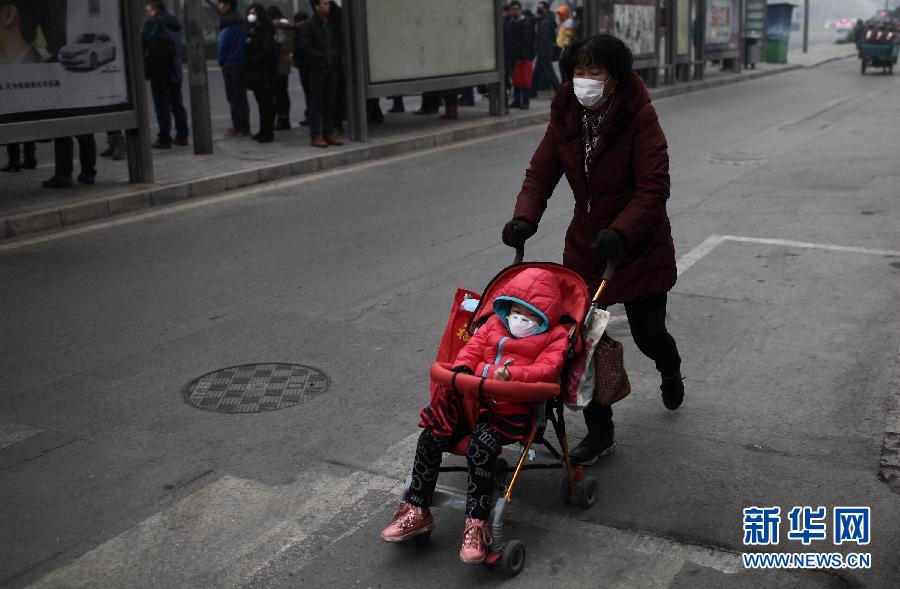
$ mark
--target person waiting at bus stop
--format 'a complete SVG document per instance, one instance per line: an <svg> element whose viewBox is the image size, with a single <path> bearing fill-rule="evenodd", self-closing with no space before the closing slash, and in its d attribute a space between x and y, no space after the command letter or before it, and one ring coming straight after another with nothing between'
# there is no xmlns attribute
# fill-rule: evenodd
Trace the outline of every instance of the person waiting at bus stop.
<svg viewBox="0 0 900 589"><path fill-rule="evenodd" d="M181 146L188 145L189 128L186 110L183 103L182 88L182 57L183 49L181 24L175 16L165 10L162 0L148 0L145 6L145 12L147 16L142 35L145 59L146 77L150 80L151 90L158 126L158 139L151 146L158 149L171 149L173 142L171 133L172 119L174 118L176 132L174 143Z"/></svg>
<svg viewBox="0 0 900 589"><path fill-rule="evenodd" d="M559 90L551 105L551 121L531 161L510 222L502 230L503 243L518 248L537 231L538 224L561 177L565 175L575 196L575 211L566 235L563 264L580 274L592 289L596 289L609 261L616 264L616 274L599 300L602 307L623 302L633 338L641 352L654 361L661 376L661 396L666 409L675 410L683 403L684 391L676 342L665 328L667 293L675 284L677 273L671 229L666 209L670 188L667 142L644 82L632 71L633 55L624 43L612 35L599 35L584 41L574 41L562 55L561 64L570 80ZM611 406L591 402L583 413L589 433L572 452L573 461L588 466L615 449Z"/></svg>
<svg viewBox="0 0 900 589"><path fill-rule="evenodd" d="M226 137L250 136L249 106L244 78L244 61L246 49L246 31L243 19L237 13L237 0L219 0L218 7L222 17L220 21L217 45L217 61L221 67L225 86L226 96L230 106L232 127L227 130Z"/></svg>
<svg viewBox="0 0 900 589"><path fill-rule="evenodd" d="M311 18L302 24L298 32L299 37L298 46L301 54L300 59L309 72L310 98L308 108L311 145L315 147L326 148L330 145L344 145L335 132L335 109L339 71L341 67L340 34L335 19L329 18L332 8L328 0L309 0L314 13Z"/></svg>
<svg viewBox="0 0 900 589"><path fill-rule="evenodd" d="M251 138L261 143L271 143L274 139L275 106L274 99L274 92L277 76L277 65L278 47L275 41L273 24L261 3L254 3L249 6L246 15L247 27L246 68L244 77L247 88L252 91L257 102L259 115L259 132Z"/></svg>

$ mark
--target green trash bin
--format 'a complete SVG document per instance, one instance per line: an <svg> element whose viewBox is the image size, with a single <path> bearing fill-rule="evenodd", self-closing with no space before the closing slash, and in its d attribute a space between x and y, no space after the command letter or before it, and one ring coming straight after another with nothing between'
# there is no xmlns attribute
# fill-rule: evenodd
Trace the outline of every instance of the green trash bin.
<svg viewBox="0 0 900 589"><path fill-rule="evenodd" d="M770 63L781 64L787 63L793 9L795 5L786 3L769 4L767 8L767 21L766 36L767 40L766 51L766 61Z"/></svg>
<svg viewBox="0 0 900 589"><path fill-rule="evenodd" d="M776 64L786 64L788 60L789 41L785 40L776 40L770 39L767 44L766 49L766 59L767 63Z"/></svg>

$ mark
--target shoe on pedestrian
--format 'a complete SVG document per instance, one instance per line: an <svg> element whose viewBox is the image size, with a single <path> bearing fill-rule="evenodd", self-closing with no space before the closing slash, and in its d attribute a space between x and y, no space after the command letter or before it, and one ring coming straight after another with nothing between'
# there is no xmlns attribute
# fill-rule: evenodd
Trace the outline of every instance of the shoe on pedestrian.
<svg viewBox="0 0 900 589"><path fill-rule="evenodd" d="M402 106L398 107L394 106L387 110L388 113L394 114L403 113L405 112L405 108Z"/></svg>
<svg viewBox="0 0 900 589"><path fill-rule="evenodd" d="M332 134L325 138L328 145L337 146L344 146L344 141L339 138L337 134Z"/></svg>
<svg viewBox="0 0 900 589"><path fill-rule="evenodd" d="M274 141L274 134L259 134L253 137L256 142L261 143L270 143Z"/></svg>
<svg viewBox="0 0 900 589"><path fill-rule="evenodd" d="M291 130L291 125L288 117L284 116L285 117L278 117L274 128L278 131Z"/></svg>
<svg viewBox="0 0 900 589"><path fill-rule="evenodd" d="M157 141L151 144L151 147L155 149L172 149L172 142L170 141L157 140Z"/></svg>
<svg viewBox="0 0 900 589"><path fill-rule="evenodd" d="M445 105L445 113L438 118L446 120L453 120L458 119L458 106L454 104L452 105Z"/></svg>
<svg viewBox="0 0 900 589"><path fill-rule="evenodd" d="M588 427L588 433L585 437L570 453L570 458L574 464L585 466L590 466L596 463L600 457L606 456L615 452L616 446L614 439L614 430L595 427Z"/></svg>
<svg viewBox="0 0 900 589"><path fill-rule="evenodd" d="M184 146L189 146L189 142L187 138L180 139L176 138L173 142L174 145L185 147Z"/></svg>
<svg viewBox="0 0 900 589"><path fill-rule="evenodd" d="M482 563L491 544L492 540L487 528L487 521L473 518L467 518L466 521L464 535L460 552L460 557L461 561L467 564L478 564Z"/></svg>
<svg viewBox="0 0 900 589"><path fill-rule="evenodd" d="M109 139L109 145L110 157L115 161L119 161L127 159L127 150L124 136L120 135L116 135Z"/></svg>
<svg viewBox="0 0 900 589"><path fill-rule="evenodd" d="M78 182L88 185L94 185L95 181L96 174L90 174L80 173L77 178Z"/></svg>
<svg viewBox="0 0 900 589"><path fill-rule="evenodd" d="M31 158L26 158L23 163L22 166L23 169L30 170L37 168L37 160L33 157Z"/></svg>
<svg viewBox="0 0 900 589"><path fill-rule="evenodd" d="M437 109L431 110L426 110L420 109L412 112L415 115L431 115L438 114L439 111Z"/></svg>
<svg viewBox="0 0 900 589"><path fill-rule="evenodd" d="M225 132L226 137L234 137L239 136L242 134L240 130L237 129L232 127L227 129L226 134Z"/></svg>
<svg viewBox="0 0 900 589"><path fill-rule="evenodd" d="M317 136L312 139L310 145L314 147L322 148L326 148L329 146L325 139L321 136Z"/></svg>
<svg viewBox="0 0 900 589"><path fill-rule="evenodd" d="M307 119L304 119L297 124L302 127L308 127L309 125L309 123Z"/></svg>
<svg viewBox="0 0 900 589"><path fill-rule="evenodd" d="M678 369L674 374L668 377L662 376L662 382L660 386L662 399L666 408L673 411L678 409L683 402L684 396L684 392L683 377Z"/></svg>
<svg viewBox="0 0 900 589"><path fill-rule="evenodd" d="M431 532L434 527L433 518L428 508L419 507L405 501L399 506L394 514L392 523L381 532L381 539L386 542L397 543L402 542L419 535Z"/></svg>
<svg viewBox="0 0 900 589"><path fill-rule="evenodd" d="M70 177L66 177L55 175L49 179L42 182L42 185L46 188L70 188L73 186L73 182Z"/></svg>
<svg viewBox="0 0 900 589"><path fill-rule="evenodd" d="M100 157L111 157L113 154L113 146L112 141L109 141L106 149L100 153L99 154Z"/></svg>
<svg viewBox="0 0 900 589"><path fill-rule="evenodd" d="M9 161L6 166L1 169L0 171L5 172L19 172L22 167L21 163L17 161Z"/></svg>

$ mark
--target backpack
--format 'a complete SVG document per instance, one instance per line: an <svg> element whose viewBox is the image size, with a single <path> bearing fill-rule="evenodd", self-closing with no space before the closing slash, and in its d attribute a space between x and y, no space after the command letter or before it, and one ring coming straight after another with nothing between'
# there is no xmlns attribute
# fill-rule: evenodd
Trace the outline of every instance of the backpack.
<svg viewBox="0 0 900 589"><path fill-rule="evenodd" d="M149 80L171 78L174 72L177 49L175 41L166 33L164 25L158 20L155 24L155 33L144 42L144 56L145 78Z"/></svg>

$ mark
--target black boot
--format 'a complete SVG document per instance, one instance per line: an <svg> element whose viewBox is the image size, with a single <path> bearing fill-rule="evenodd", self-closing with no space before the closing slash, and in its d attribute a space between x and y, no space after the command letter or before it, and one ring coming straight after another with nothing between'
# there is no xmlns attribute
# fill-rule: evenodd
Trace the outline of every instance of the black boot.
<svg viewBox="0 0 900 589"><path fill-rule="evenodd" d="M614 453L616 446L614 439L614 429L603 429L595 427L588 427L588 433L582 441L570 452L570 456L573 463L588 466L595 464L599 458Z"/></svg>
<svg viewBox="0 0 900 589"><path fill-rule="evenodd" d="M662 399L666 408L670 410L677 410L681 405L684 398L684 392L683 377L678 369L674 374L668 377L662 376L662 382L660 386Z"/></svg>
<svg viewBox="0 0 900 589"><path fill-rule="evenodd" d="M279 116L275 125L275 130L280 131L287 130L291 130L291 124L287 116Z"/></svg>

